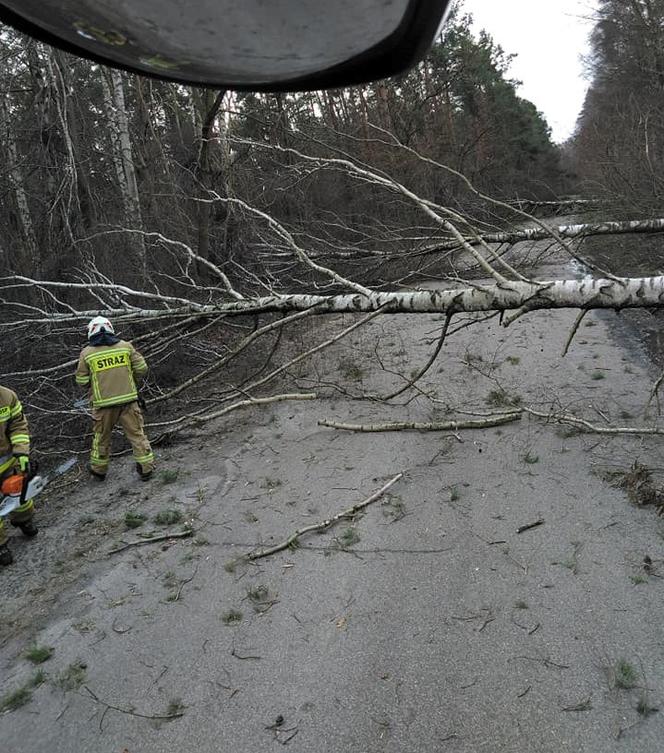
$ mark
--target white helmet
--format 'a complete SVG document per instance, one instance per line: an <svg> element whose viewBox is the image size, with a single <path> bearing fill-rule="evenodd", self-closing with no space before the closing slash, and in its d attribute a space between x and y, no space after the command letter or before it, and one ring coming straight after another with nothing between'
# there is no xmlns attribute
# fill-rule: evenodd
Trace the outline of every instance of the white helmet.
<svg viewBox="0 0 664 753"><path fill-rule="evenodd" d="M93 336L102 332L106 332L110 334L114 334L114 328L110 321L106 317L98 316L90 320L87 327L87 331L88 339L92 338Z"/></svg>

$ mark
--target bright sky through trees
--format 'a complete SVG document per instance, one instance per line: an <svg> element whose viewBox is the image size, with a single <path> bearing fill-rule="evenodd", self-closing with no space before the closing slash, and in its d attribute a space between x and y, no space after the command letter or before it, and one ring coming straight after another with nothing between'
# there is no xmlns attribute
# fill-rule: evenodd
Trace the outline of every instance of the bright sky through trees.
<svg viewBox="0 0 664 753"><path fill-rule="evenodd" d="M518 94L532 101L545 116L552 129L554 141L561 142L570 136L583 103L588 83L585 79L582 58L588 52L587 41L591 30L595 0L558 0L554 3L529 0L464 0L463 8L474 16L474 29L486 29L507 53L517 53L509 71L510 75L523 82Z"/></svg>

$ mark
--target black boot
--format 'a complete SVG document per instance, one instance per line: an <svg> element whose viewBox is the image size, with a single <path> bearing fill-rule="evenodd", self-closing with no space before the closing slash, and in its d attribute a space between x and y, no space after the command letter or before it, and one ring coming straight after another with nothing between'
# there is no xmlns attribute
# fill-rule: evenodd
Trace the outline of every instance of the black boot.
<svg viewBox="0 0 664 753"><path fill-rule="evenodd" d="M104 474L100 474L96 472L89 466L88 465L88 470L91 476L97 481L101 482L105 481L106 477L106 475Z"/></svg>
<svg viewBox="0 0 664 753"><path fill-rule="evenodd" d="M13 563L13 556L7 544L2 544L4 545L0 545L0 566L5 566L9 565Z"/></svg>
<svg viewBox="0 0 664 753"><path fill-rule="evenodd" d="M31 538L37 535L38 531L37 527L31 519L27 521L22 521L18 522L10 521L12 526L20 529L21 531L26 537Z"/></svg>
<svg viewBox="0 0 664 753"><path fill-rule="evenodd" d="M21 523L18 523L17 526L26 537L31 538L37 535L38 529L32 520Z"/></svg>
<svg viewBox="0 0 664 753"><path fill-rule="evenodd" d="M144 473L142 466L138 463L136 463L136 470L140 477L142 481L147 481L152 477L153 471L151 470Z"/></svg>

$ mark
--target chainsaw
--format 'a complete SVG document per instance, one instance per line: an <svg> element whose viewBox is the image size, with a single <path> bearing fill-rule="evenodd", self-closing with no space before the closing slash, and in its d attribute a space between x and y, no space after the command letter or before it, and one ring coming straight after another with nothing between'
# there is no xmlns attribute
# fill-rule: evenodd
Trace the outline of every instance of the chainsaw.
<svg viewBox="0 0 664 753"><path fill-rule="evenodd" d="M6 477L0 486L0 518L8 516L11 512L23 505L26 501L34 498L55 478L66 472L77 462L75 457L61 464L55 471L46 476L16 473Z"/></svg>

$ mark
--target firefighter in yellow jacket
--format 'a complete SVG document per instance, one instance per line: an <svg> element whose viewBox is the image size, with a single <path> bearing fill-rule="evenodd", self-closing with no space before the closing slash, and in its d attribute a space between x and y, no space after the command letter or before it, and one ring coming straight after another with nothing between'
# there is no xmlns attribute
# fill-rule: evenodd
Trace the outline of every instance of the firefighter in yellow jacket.
<svg viewBox="0 0 664 753"><path fill-rule="evenodd" d="M131 444L137 471L142 480L149 480L154 468L154 456L144 431L143 416L138 403L137 380L145 376L148 368L144 359L131 343L117 337L110 321L103 317L96 317L89 322L87 330L89 345L82 350L76 373L76 384L89 387L93 421L93 438L89 470L97 480L104 481L108 469L112 431L119 422Z"/></svg>
<svg viewBox="0 0 664 753"><path fill-rule="evenodd" d="M22 405L14 391L0 385L0 479L17 472L29 475L30 438L27 420L23 412ZM33 521L33 500L27 500L24 504L10 512L10 524L21 529L24 536L33 537L39 532ZM0 565L8 565L12 563L13 557L7 545L7 534L0 516Z"/></svg>

